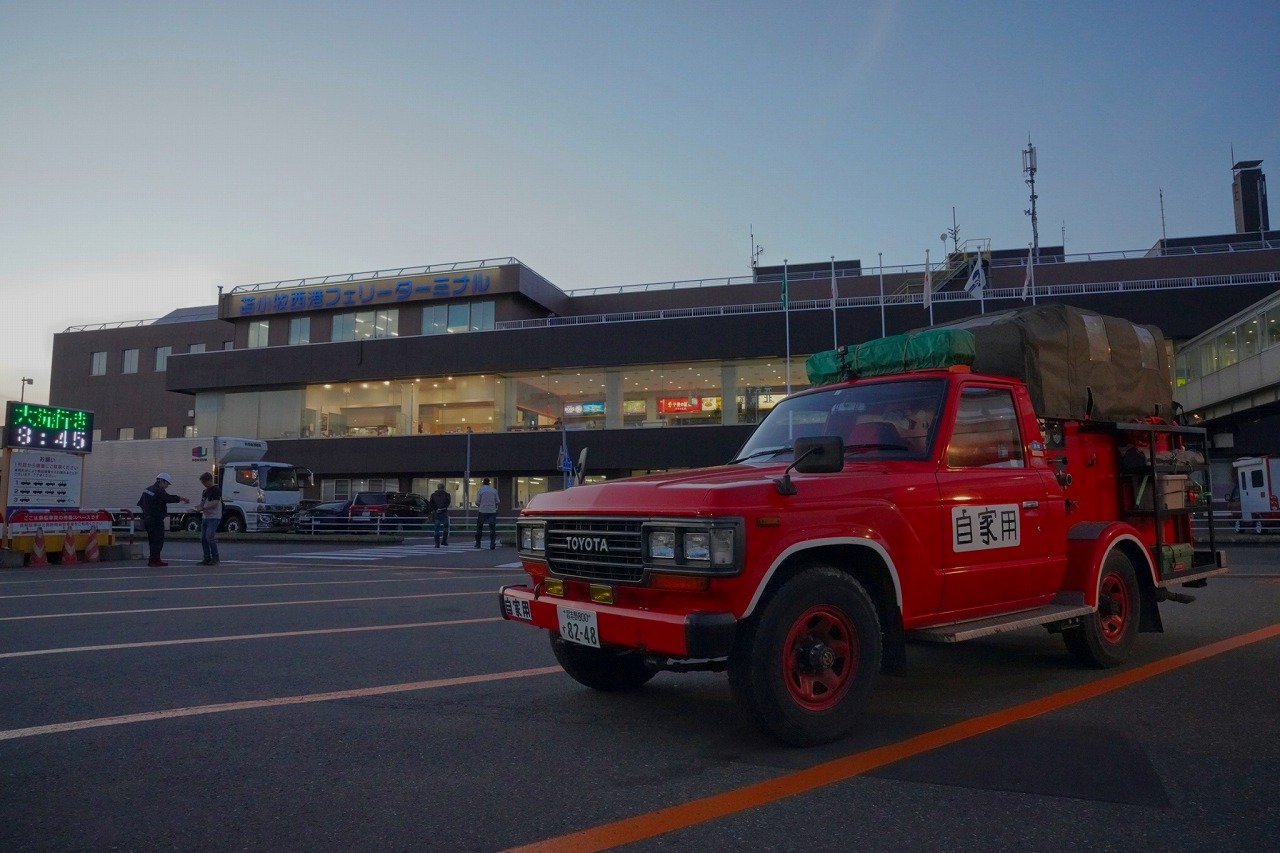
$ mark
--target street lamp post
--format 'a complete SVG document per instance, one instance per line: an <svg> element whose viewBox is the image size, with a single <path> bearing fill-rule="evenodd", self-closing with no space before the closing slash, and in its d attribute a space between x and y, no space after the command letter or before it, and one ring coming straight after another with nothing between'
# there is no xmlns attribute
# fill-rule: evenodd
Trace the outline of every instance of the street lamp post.
<svg viewBox="0 0 1280 853"><path fill-rule="evenodd" d="M464 513L464 525L469 519L469 509L470 505L469 496L469 491L471 468L471 447L472 429L469 425L466 430L466 456L463 483L464 491L463 497Z"/></svg>
<svg viewBox="0 0 1280 853"><path fill-rule="evenodd" d="M22 377L21 381L20 402L25 402L25 387L34 383L33 378Z"/></svg>

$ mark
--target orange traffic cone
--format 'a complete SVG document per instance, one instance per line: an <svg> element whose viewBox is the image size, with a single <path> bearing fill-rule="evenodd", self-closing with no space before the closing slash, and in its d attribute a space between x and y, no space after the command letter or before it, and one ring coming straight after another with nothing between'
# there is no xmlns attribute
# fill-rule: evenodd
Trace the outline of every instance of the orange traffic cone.
<svg viewBox="0 0 1280 853"><path fill-rule="evenodd" d="M43 528L38 527L33 543L29 564L32 566L48 566Z"/></svg>
<svg viewBox="0 0 1280 853"><path fill-rule="evenodd" d="M69 565L78 563L73 531L69 526L64 534L61 561L61 565Z"/></svg>
<svg viewBox="0 0 1280 853"><path fill-rule="evenodd" d="M86 542L83 559L85 563L100 562L100 557L97 530L91 527L87 532Z"/></svg>

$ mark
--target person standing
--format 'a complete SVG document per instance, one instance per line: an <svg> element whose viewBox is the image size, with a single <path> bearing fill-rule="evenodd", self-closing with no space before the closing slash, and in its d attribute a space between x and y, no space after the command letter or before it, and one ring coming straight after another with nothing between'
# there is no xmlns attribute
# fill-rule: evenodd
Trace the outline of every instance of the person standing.
<svg viewBox="0 0 1280 853"><path fill-rule="evenodd" d="M475 535L475 547L480 549L481 545L483 527L487 522L489 529L490 549L496 549L496 521L499 496L498 491L491 484L490 479L486 477L477 493L477 519Z"/></svg>
<svg viewBox="0 0 1280 853"><path fill-rule="evenodd" d="M429 496L429 500L434 510L434 529L435 547L448 546L449 524L448 510L451 503L451 496L445 489L445 485L442 481L433 493Z"/></svg>
<svg viewBox="0 0 1280 853"><path fill-rule="evenodd" d="M162 472L156 475L155 484L143 490L138 502L144 526L148 536L149 552L148 567L163 567L169 565L161 557L167 523L167 506L171 503L188 503L187 499L167 492L172 480L168 473Z"/></svg>
<svg viewBox="0 0 1280 853"><path fill-rule="evenodd" d="M216 534L221 522L223 510L221 488L215 483L212 473L204 472L199 479L203 487L199 506L202 516L200 541L203 553L202 565L215 565L219 563L219 553L216 538Z"/></svg>

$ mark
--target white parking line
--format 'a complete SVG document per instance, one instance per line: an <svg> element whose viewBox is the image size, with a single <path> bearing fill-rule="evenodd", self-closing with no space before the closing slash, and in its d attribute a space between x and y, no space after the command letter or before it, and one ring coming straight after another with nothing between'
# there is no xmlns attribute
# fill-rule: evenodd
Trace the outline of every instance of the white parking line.
<svg viewBox="0 0 1280 853"><path fill-rule="evenodd" d="M451 545L438 547L427 544L415 545L388 546L326 551L313 551L279 554L265 554L260 557L264 559L316 559L325 560L338 559L364 561L374 561L390 557L427 556L460 553L477 550L472 545Z"/></svg>
<svg viewBox="0 0 1280 853"><path fill-rule="evenodd" d="M562 672L558 665L538 668L485 674L303 695L188 707L75 721L10 730L0 730L0 741L57 733L183 717L198 716L231 711L248 710L442 688L543 675Z"/></svg>
<svg viewBox="0 0 1280 853"><path fill-rule="evenodd" d="M57 654L130 649L251 640L395 630L472 624L502 621L502 616L411 623L265 633L138 642L91 646L67 647L0 653L1 659Z"/></svg>
<svg viewBox="0 0 1280 853"><path fill-rule="evenodd" d="M439 598L484 595L496 595L495 590L487 589L482 591L466 592L431 593L391 596L362 597L284 602L260 602L237 604L187 606L180 607L150 608L106 611L43 614L0 617L0 622L54 619L90 616L131 615L136 614L226 609L294 606L377 601Z"/></svg>

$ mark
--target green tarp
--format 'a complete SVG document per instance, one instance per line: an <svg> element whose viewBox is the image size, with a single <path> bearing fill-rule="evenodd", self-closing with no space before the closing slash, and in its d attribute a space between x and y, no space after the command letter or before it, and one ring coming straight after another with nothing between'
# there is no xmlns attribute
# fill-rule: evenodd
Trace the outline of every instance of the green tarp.
<svg viewBox="0 0 1280 853"><path fill-rule="evenodd" d="M969 331L953 329L928 329L867 341L852 348L843 347L814 354L806 362L806 371L811 383L817 385L828 384L853 378L877 376L912 370L947 367L957 364L971 364L975 357L974 337Z"/></svg>

